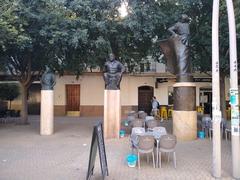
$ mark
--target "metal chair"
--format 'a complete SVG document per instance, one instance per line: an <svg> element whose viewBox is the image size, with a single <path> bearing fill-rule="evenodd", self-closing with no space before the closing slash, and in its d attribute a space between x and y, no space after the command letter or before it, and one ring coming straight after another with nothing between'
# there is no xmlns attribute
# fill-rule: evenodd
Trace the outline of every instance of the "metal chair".
<svg viewBox="0 0 240 180"><path fill-rule="evenodd" d="M177 143L177 139L175 135L163 135L162 137L161 135L160 142L159 154L160 169L161 167L161 152L163 152L168 153L168 163L169 161L169 153L173 153L173 156L174 168L176 168L176 155L175 148Z"/></svg>
<svg viewBox="0 0 240 180"><path fill-rule="evenodd" d="M149 153L153 154L152 155L153 167L155 168L154 150L154 144L155 140L153 136L149 135L140 135L142 136L138 136L139 140L138 144L136 148L137 148L138 158L138 167L140 170L140 154L147 154L147 161L149 161L148 156Z"/></svg>

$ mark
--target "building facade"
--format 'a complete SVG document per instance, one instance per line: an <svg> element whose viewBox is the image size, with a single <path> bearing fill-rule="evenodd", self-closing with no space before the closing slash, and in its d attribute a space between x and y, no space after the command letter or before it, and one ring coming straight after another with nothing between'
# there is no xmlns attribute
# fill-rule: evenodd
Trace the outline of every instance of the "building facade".
<svg viewBox="0 0 240 180"><path fill-rule="evenodd" d="M152 63L140 64L138 72L132 73L124 73L121 83L121 94L122 116L126 115L130 111L143 110L147 112L151 112L151 102L152 96L155 96L161 105L168 106L172 106L173 102L173 85L176 81L174 76L167 72L164 64L153 62ZM56 84L54 88L54 114L57 116L71 115L86 116L103 116L104 102L104 86L103 73L98 71L94 72L88 72L84 73L78 78L74 75L68 75L60 76L56 75ZM194 78L196 85L196 106L201 106L205 107L206 113L209 113L212 99L211 86L211 77L206 74L195 73ZM30 88L28 97L29 111L30 114L40 114L40 104L41 98L40 94L41 88L40 81L35 81ZM21 104L20 97L18 99L12 102L13 109L20 110ZM229 86L229 81L227 78L225 82L226 86L225 93L227 101L229 98L228 92Z"/></svg>

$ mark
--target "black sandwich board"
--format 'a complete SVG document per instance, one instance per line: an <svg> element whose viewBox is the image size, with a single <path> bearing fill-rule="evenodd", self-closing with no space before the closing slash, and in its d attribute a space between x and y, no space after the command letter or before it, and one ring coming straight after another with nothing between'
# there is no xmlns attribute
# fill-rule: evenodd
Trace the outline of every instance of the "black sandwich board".
<svg viewBox="0 0 240 180"><path fill-rule="evenodd" d="M93 129L92 139L90 152L88 168L86 179L86 180L90 180L93 174L95 162L97 150L98 148L99 153L100 161L102 176L103 180L105 177L106 176L108 176L108 169L106 155L104 140L103 135L103 127L101 122L100 122L96 124Z"/></svg>

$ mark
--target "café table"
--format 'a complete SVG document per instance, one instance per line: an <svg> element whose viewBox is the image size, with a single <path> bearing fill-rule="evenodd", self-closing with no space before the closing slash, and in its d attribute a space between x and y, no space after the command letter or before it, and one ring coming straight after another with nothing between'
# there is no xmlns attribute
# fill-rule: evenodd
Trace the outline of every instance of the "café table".
<svg viewBox="0 0 240 180"><path fill-rule="evenodd" d="M138 136L145 135L152 135L154 138L156 142L157 148L157 154L156 163L156 167L159 167L159 147L160 139L162 135L166 135L167 133L166 128L164 127L154 127L154 128L148 131L139 131L139 133L136 132L138 131L132 131L130 138L131 138L131 143L132 141L133 146L137 146L138 142Z"/></svg>

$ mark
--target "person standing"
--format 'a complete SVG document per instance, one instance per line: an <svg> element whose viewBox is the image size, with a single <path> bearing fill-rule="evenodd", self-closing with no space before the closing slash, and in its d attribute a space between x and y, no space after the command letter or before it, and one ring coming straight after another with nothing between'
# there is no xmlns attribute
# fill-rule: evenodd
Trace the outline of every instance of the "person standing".
<svg viewBox="0 0 240 180"><path fill-rule="evenodd" d="M152 103L151 101L152 105L152 113L151 113L155 118L157 116L159 109L159 103L156 98L155 96L153 97L152 98Z"/></svg>

